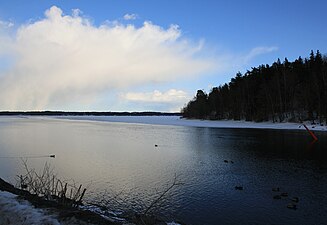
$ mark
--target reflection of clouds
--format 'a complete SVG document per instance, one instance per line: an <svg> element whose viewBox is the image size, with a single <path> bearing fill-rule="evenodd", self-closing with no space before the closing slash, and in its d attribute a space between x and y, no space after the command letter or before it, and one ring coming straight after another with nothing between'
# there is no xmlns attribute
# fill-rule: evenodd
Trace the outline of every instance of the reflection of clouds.
<svg viewBox="0 0 327 225"><path fill-rule="evenodd" d="M314 201L326 205L326 199L320 197L326 189L325 149L327 138L322 134L313 151L308 151L307 146L310 142L307 133L284 130L250 129L223 129L201 128L213 124L240 126L260 125L260 123L252 123L232 121L216 121L182 120L177 117L111 117L82 117L82 119L111 119L117 123L106 121L77 121L78 117L74 117L67 120L29 117L25 118L9 117L11 118L0 117L0 135L1 151L16 155L44 155L49 153L56 154L56 158L48 161L54 168L60 178L74 179L75 183L80 183L87 187L85 199L90 199L107 189L109 193L120 197L117 204L121 209L140 208L148 206L173 180L175 172L185 185L179 186L167 195L161 213L183 212L186 220L190 219L195 212L202 212L197 214L199 223L209 218L208 223L213 224L217 221L229 221L233 224L240 224L244 219L243 215L250 215L264 225L265 218L257 218L257 210L252 211L254 197L258 206L266 205L265 210L278 222L282 218L286 225L295 218L289 216L289 211L283 210L281 217L275 218L276 205L266 203L272 201L271 188L278 186L298 196L307 196ZM0 176L3 177L3 168L11 168L13 178L17 173L12 172L20 166L18 161L0 161ZM301 204L301 208L314 216L320 205ZM45 163L44 159L30 159L29 164L33 167L42 169ZM244 193L235 192L235 185L244 185ZM241 212L241 217L230 217L230 210ZM142 123L150 122L150 124L135 124L143 119ZM224 160L234 161L234 163L224 163ZM187 127L186 123L198 127ZM305 222L311 223L310 216ZM269 123L276 127L278 124ZM262 122L262 126L269 124ZM287 126L291 124L281 124Z"/></svg>

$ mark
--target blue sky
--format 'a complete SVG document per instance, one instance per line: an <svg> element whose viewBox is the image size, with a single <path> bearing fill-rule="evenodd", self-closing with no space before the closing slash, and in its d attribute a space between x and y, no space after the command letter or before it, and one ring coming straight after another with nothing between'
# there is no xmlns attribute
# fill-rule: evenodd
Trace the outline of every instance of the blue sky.
<svg viewBox="0 0 327 225"><path fill-rule="evenodd" d="M293 60L299 56L307 57L311 50L327 53L327 30L325 25L327 5L326 1L292 1L259 1L179 0L135 1L17 1L0 1L0 37L2 41L0 52L1 106L1 110L89 110L134 111L150 110L163 111L177 111L193 96L197 89L209 91L211 86L217 86L229 81L238 71L244 72L252 67L262 64L270 64L278 58ZM54 17L62 21L59 27ZM55 48L52 41L58 44Z"/></svg>

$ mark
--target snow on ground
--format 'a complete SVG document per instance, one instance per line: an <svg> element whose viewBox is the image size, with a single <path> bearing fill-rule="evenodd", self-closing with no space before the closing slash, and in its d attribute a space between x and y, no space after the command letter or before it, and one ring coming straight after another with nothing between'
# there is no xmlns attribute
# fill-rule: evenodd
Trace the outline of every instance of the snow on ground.
<svg viewBox="0 0 327 225"><path fill-rule="evenodd" d="M56 118L64 119L79 120L84 120L99 121L110 122L133 123L147 124L160 125L188 126L195 127L202 127L225 128L246 128L269 129L278 129L301 130L305 130L304 126L299 123L282 123L264 122L256 123L258 122L238 121L228 120L214 121L206 120L186 119L182 119L178 116L61 116ZM321 131L327 131L327 126L311 125L308 121L306 124L310 130Z"/></svg>
<svg viewBox="0 0 327 225"><path fill-rule="evenodd" d="M19 199L17 195L4 191L0 191L0 225L95 225L95 224L82 221L75 218L76 217L67 218L60 220L56 213L42 209L36 208L27 201L25 200ZM122 225L126 224L133 225L132 223L129 223L124 220L120 219ZM171 222L166 225L181 225L175 222ZM91 208L86 208L89 210Z"/></svg>
<svg viewBox="0 0 327 225"><path fill-rule="evenodd" d="M27 201L25 200L19 199L17 195L4 191L0 191L0 225L95 225L92 223L88 223L80 220L74 217L65 218L59 219L58 214L53 211L42 209L36 208Z"/></svg>
<svg viewBox="0 0 327 225"><path fill-rule="evenodd" d="M17 199L17 195L7 192L0 191L0 225L6 225L10 224L21 225L31 224L36 225L60 225L57 219L52 216L48 215L46 211L41 209L37 209L32 206L28 201L22 200Z"/></svg>

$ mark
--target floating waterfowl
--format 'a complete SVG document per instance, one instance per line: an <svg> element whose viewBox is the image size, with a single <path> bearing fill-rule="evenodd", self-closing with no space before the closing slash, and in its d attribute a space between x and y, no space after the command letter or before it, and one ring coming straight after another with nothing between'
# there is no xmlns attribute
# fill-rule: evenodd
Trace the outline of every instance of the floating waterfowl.
<svg viewBox="0 0 327 225"><path fill-rule="evenodd" d="M299 198L298 197L294 197L293 196L292 201L298 203L299 202Z"/></svg>
<svg viewBox="0 0 327 225"><path fill-rule="evenodd" d="M225 163L228 163L228 160L224 160Z"/></svg>
<svg viewBox="0 0 327 225"><path fill-rule="evenodd" d="M231 161L229 162L233 164L235 162Z"/></svg>
<svg viewBox="0 0 327 225"><path fill-rule="evenodd" d="M243 190L243 187L241 186L235 186L235 190Z"/></svg>
<svg viewBox="0 0 327 225"><path fill-rule="evenodd" d="M156 145L155 143L155 147L158 147L157 143Z"/></svg>
<svg viewBox="0 0 327 225"><path fill-rule="evenodd" d="M286 192L284 192L280 194L282 195L280 196L284 197L288 197L288 193Z"/></svg>
<svg viewBox="0 0 327 225"><path fill-rule="evenodd" d="M287 208L296 210L297 208L296 204L292 203L289 203L287 206Z"/></svg>

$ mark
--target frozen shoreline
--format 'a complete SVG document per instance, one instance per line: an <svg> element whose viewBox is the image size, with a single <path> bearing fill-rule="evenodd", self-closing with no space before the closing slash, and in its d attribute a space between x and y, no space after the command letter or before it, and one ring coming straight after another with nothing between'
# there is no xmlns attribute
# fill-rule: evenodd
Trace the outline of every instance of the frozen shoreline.
<svg viewBox="0 0 327 225"><path fill-rule="evenodd" d="M60 213L50 209L51 208L39 208L34 206L27 200L23 199L17 195L9 192L0 190L0 225L6 225L10 224L21 225L31 224L36 225L85 225L106 224L135 225L129 222L124 219L115 222L107 217L103 216L105 219L100 221L90 218L85 222L85 214L84 216L84 220L78 219L78 215L75 214L76 212L68 217L64 218L60 218ZM98 209L93 209L88 206L81 209L82 210L93 211L94 214L101 215ZM173 225L180 225L179 223L173 222L163 222L162 220L162 224ZM62 211L66 210L63 207Z"/></svg>
<svg viewBox="0 0 327 225"><path fill-rule="evenodd" d="M252 129L266 129L289 130L301 130L305 131L303 124L299 123L293 123L287 122L283 123L263 122L236 121L232 120L218 120L220 121L210 120L186 119L181 118L178 116L0 116L0 123L6 123L20 119L48 120L64 120L79 121L102 122L125 123L137 124L156 125L181 126L191 127L224 128ZM325 125L322 126L318 124L312 125L310 121L303 122L310 130L314 131L318 131L327 132L327 126Z"/></svg>
<svg viewBox="0 0 327 225"><path fill-rule="evenodd" d="M19 199L17 198L18 196L8 192L0 191L0 225L11 224L18 224L16 225L25 224L31 224L40 225L44 224L55 225L60 225L59 221L55 217L54 215L50 215L46 210L38 209L32 206L28 201Z"/></svg>
<svg viewBox="0 0 327 225"><path fill-rule="evenodd" d="M125 123L145 124L154 125L167 125L178 126L199 127L222 128L241 128L264 129L271 129L294 130L305 130L304 126L299 123L282 123L264 122L256 123L258 122L238 121L229 120L213 121L206 120L188 119L182 119L178 116L58 116L57 119L81 120L86 121L112 122ZM310 122L305 122L309 129L315 131L327 131L327 126L315 125L311 125Z"/></svg>

